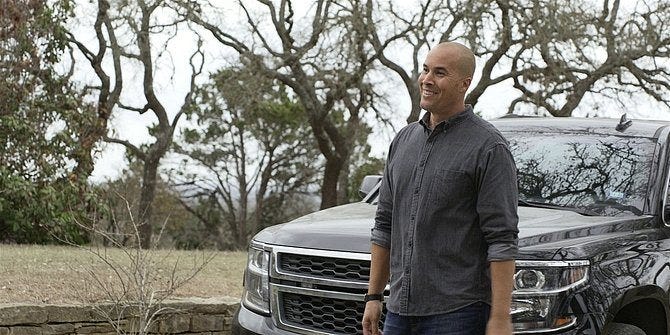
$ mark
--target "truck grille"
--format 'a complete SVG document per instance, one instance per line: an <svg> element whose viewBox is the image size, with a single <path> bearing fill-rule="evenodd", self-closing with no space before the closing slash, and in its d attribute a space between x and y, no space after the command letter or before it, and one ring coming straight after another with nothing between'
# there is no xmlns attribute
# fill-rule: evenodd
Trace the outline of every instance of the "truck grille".
<svg viewBox="0 0 670 335"><path fill-rule="evenodd" d="M278 327L299 334L362 334L362 319L365 307L363 296L367 289L370 272L370 254L355 253L273 246L270 278L271 297L273 316Z"/></svg>
<svg viewBox="0 0 670 335"><path fill-rule="evenodd" d="M360 316L362 316L365 306L356 302L286 293L283 296L284 316L287 322L292 323L298 326L306 326L313 329L348 334L356 334L361 327Z"/></svg>
<svg viewBox="0 0 670 335"><path fill-rule="evenodd" d="M365 307L365 303L361 301L356 301L336 299L288 293L282 293L281 295L283 310L282 310L285 322L301 328L306 328L318 331L341 334L362 334L362 325L361 323ZM385 310L382 317L382 323L385 316Z"/></svg>
<svg viewBox="0 0 670 335"><path fill-rule="evenodd" d="M279 267L283 272L322 278L327 279L350 280L356 280L368 282L370 271L370 262L365 260L343 259L316 256L295 254L279 254Z"/></svg>

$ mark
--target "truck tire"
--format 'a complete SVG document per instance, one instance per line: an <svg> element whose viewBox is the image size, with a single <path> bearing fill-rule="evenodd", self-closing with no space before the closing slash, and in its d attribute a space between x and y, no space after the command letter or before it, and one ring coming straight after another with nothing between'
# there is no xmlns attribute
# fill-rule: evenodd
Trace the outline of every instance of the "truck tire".
<svg viewBox="0 0 670 335"><path fill-rule="evenodd" d="M644 331L636 326L628 324L620 323L611 323L608 328L606 335L647 335Z"/></svg>

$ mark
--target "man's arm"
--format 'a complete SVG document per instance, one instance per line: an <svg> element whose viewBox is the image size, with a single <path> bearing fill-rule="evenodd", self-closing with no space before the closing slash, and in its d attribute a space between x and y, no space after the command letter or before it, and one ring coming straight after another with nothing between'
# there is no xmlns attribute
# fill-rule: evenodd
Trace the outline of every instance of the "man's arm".
<svg viewBox="0 0 670 335"><path fill-rule="evenodd" d="M477 206L481 228L488 245L487 256L490 268L492 304L486 335L512 335L512 326L510 313L513 278L515 267L514 259L518 250L518 218L517 209L518 197L516 167L512 156L505 143L495 143L481 160L479 170L483 172L479 177L480 182Z"/></svg>
<svg viewBox="0 0 670 335"><path fill-rule="evenodd" d="M511 298L513 287L513 277L515 269L515 264L514 260L506 260L504 261L490 261L490 267L491 279L492 301L490 315L487 327L486 335L512 335L512 327L510 311L511 309Z"/></svg>
<svg viewBox="0 0 670 335"><path fill-rule="evenodd" d="M371 243L371 264L368 294L383 294L385 288L389 280L390 272L390 250L377 244ZM375 335L379 334L378 325L382 310L382 305L381 301L370 301L366 303L362 324L364 335Z"/></svg>

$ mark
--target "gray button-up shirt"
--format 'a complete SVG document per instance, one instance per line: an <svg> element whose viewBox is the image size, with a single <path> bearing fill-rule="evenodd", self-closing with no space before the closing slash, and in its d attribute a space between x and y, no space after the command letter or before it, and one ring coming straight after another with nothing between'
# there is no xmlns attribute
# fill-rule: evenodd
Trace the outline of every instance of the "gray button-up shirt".
<svg viewBox="0 0 670 335"><path fill-rule="evenodd" d="M410 124L400 131L391 144L381 186L375 225L372 231L372 243L389 248L391 265L390 294L387 304L388 310L403 315L417 316L446 313L479 301L491 303L489 261L514 259L517 252L518 229L516 168L506 141L496 128L473 113L470 105L465 111L439 124L431 131L427 126L429 114L425 114L421 121Z"/></svg>

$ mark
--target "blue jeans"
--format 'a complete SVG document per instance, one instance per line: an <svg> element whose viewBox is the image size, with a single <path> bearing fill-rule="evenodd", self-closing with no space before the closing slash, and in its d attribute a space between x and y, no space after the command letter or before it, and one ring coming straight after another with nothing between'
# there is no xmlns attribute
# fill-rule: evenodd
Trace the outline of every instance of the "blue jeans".
<svg viewBox="0 0 670 335"><path fill-rule="evenodd" d="M490 309L489 304L478 302L452 312L442 314L427 316L402 316L391 312L387 312L383 332L384 335L404 335L408 334L429 335L484 335L486 331L486 325L488 320Z"/></svg>

